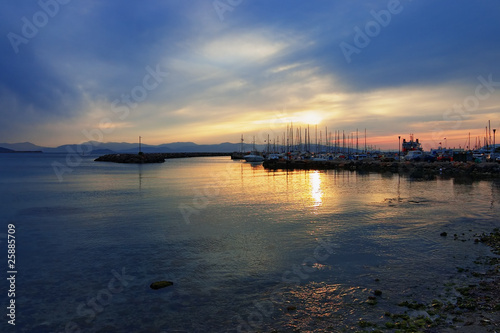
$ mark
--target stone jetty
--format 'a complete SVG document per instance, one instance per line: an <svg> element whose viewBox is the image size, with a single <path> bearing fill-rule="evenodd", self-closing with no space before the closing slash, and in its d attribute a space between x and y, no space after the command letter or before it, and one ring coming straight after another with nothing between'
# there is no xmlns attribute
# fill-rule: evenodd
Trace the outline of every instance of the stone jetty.
<svg viewBox="0 0 500 333"><path fill-rule="evenodd" d="M494 163L454 162L406 162L363 161L347 161L331 160L325 161L303 160L292 161L282 160L268 160L263 163L264 168L275 170L281 169L286 170L326 170L330 169L355 171L364 172L397 173L409 176L413 178L433 179L437 176L453 177L457 178L462 177L466 177L486 179L493 178L500 178L500 163Z"/></svg>
<svg viewBox="0 0 500 333"><path fill-rule="evenodd" d="M124 163L134 163L138 164L147 163L161 163L165 162L165 158L160 154L107 154L102 156L101 156L94 160L95 161L105 162Z"/></svg>
<svg viewBox="0 0 500 333"><path fill-rule="evenodd" d="M133 163L137 164L152 163L163 163L166 159L177 158L198 157L221 156L230 156L230 153L140 153L138 154L108 154L101 156L94 160L95 161L105 162L124 163Z"/></svg>

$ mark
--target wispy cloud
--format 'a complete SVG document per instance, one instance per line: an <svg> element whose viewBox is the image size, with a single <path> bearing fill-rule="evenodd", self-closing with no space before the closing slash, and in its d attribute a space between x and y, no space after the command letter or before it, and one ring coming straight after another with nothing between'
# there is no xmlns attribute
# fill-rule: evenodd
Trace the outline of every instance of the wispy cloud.
<svg viewBox="0 0 500 333"><path fill-rule="evenodd" d="M366 127L381 138L415 131L422 137L430 137L434 127L438 126L451 134L482 127L488 117L500 127L498 91L485 101L458 128L442 116L455 103L460 103L475 87L480 74L500 82L500 69L497 65L500 47L495 38L500 34L497 18L500 4L492 0L475 3L463 0L437 2L400 0L402 10L389 21L359 54L353 54L351 63L347 63L339 45L343 41L351 43L355 37L355 27L364 28L374 17L372 13L388 9L388 0L339 2L311 1L244 1L221 21L210 1L197 0L186 2L163 1L123 2L115 1L71 1L59 10L27 44L20 44L18 53L14 52L7 35L11 32L22 35L23 17L32 20L34 14L43 9L36 3L3 2L0 6L0 31L4 37L0 45L0 116L10 122L0 134L0 141L33 141L39 144L54 145L84 140L78 133L111 112L111 103L143 80L145 67L160 64L169 74L160 87L148 95L148 99L134 110L126 120L114 119L116 130L105 139L112 141L125 141L147 131L157 143L172 141L195 141L202 143L238 140L240 132L250 136L274 117L277 109L286 109L288 119L300 120L305 113L313 111L321 115L322 125L347 131Z"/></svg>

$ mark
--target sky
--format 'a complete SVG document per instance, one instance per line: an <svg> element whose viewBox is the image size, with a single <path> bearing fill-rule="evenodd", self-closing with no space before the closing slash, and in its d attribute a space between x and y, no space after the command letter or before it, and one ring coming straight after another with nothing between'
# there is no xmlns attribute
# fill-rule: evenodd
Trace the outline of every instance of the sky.
<svg viewBox="0 0 500 333"><path fill-rule="evenodd" d="M242 134L246 142L280 138L290 123L303 132L309 123L323 133L341 131L347 136L358 131L362 137L366 128L368 143L384 149L398 149L398 136L409 139L411 133L423 143L424 148L436 148L440 142L450 147L463 147L481 140L489 136L487 128L500 128L500 5L499 1L431 0L336 1L318 0L165 0L135 1L28 0L22 1L2 1L0 5L0 142L30 142L43 146L55 146L92 140L104 142L137 142L140 135L146 144L190 141L200 144L239 142Z"/></svg>

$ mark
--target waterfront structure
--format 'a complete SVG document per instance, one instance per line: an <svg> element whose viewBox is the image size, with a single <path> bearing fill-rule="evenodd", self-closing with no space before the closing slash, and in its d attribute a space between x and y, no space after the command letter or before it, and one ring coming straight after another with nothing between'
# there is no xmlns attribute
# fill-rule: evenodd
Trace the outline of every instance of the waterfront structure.
<svg viewBox="0 0 500 333"><path fill-rule="evenodd" d="M419 141L419 139L415 139L415 141L412 133L410 136L410 140L408 141L405 139L403 139L402 148L401 146L403 154L407 155L406 154L411 151L423 151L421 144Z"/></svg>

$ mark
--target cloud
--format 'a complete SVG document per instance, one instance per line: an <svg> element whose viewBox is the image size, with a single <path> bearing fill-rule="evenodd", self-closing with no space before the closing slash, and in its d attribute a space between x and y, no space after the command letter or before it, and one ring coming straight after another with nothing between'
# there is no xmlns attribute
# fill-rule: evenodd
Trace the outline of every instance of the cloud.
<svg viewBox="0 0 500 333"><path fill-rule="evenodd" d="M475 3L463 0L434 2L401 0L398 11L370 39L348 62L340 46L343 41L355 46L356 26L363 31L391 4L391 0L338 2L316 1L245 1L225 13L222 22L211 1L195 0L187 2L161 1L135 2L89 0L84 2L73 1L61 7L28 43L20 45L16 54L6 36L0 44L0 115L11 123L0 135L0 141L26 141L28 137L39 144L87 141L80 131L97 126L102 118L111 118L117 129L105 137L110 141L124 140L148 129L160 143L170 141L192 141L195 136L200 142L237 141L238 132L250 133L276 128L279 119L299 119L306 112L318 112L328 127L348 130L367 127L382 137L396 131L426 131L426 126L439 126L455 132L453 122L442 118L446 108L462 100L474 90L478 76L492 75L495 81L500 81L500 69L497 65L500 49L496 39L500 32L497 17L500 4L492 0ZM142 84L148 66L159 66L169 75L121 120L112 110L112 103ZM10 32L21 34L23 16L30 20L36 12L42 10L38 3L3 2L0 6L0 32L4 37ZM476 126L487 117L494 117L499 105L495 94L460 124L463 128Z"/></svg>

